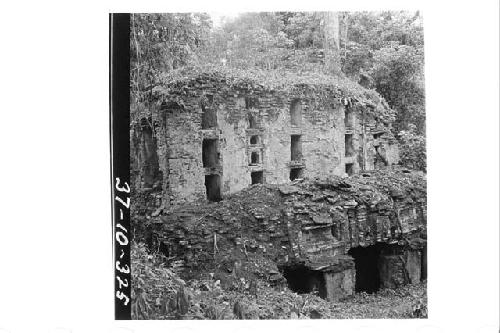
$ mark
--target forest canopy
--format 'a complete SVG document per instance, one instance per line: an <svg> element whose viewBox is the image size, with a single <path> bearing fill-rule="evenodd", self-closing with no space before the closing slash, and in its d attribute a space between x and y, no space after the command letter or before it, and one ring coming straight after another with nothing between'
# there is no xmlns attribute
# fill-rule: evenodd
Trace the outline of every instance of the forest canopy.
<svg viewBox="0 0 500 333"><path fill-rule="evenodd" d="M424 82L424 46L422 18L419 12L385 12L273 12L243 13L235 18L225 20L215 27L209 14L201 13L131 14L131 84L132 110L147 109L151 100L153 89L160 84L166 73L185 68L219 68L225 72L246 70L254 72L281 71L298 77L307 76L335 75L355 82L368 89L373 89L381 95L395 112L393 131L400 143L402 162L408 167L425 171L425 105Z"/></svg>

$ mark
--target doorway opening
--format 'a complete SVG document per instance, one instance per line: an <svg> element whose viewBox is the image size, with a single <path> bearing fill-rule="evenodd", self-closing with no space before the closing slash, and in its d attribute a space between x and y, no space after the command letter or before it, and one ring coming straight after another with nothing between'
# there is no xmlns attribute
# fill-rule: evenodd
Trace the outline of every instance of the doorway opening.
<svg viewBox="0 0 500 333"><path fill-rule="evenodd" d="M355 289L356 292L363 292L372 293L377 292L384 283L386 288L392 281L391 272L387 270L388 258L390 261L394 257L398 257L404 253L402 247L396 244L388 244L379 242L379 243L365 247L358 246L350 249L347 253L354 258L356 274Z"/></svg>
<svg viewBox="0 0 500 333"><path fill-rule="evenodd" d="M220 191L220 176L218 175L206 175L205 178L205 183L207 199L210 201L221 201L222 199Z"/></svg>
<svg viewBox="0 0 500 333"><path fill-rule="evenodd" d="M308 268L304 265L290 265L282 267L284 277L287 281L288 286L291 290L301 294L309 293L314 292L318 292L320 297L325 298L327 296L325 280L322 272L312 270Z"/></svg>
<svg viewBox="0 0 500 333"><path fill-rule="evenodd" d="M355 259L355 268L356 272L355 289L356 292L362 292L373 293L379 290L380 286L380 274L378 265L380 253L380 248L377 244L365 247L358 247L352 248L347 252Z"/></svg>

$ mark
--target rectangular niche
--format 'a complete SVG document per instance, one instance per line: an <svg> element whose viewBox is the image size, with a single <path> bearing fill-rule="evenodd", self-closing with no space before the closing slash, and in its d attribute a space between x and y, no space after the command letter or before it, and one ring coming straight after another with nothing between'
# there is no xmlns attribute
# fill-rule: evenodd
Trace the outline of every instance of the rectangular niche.
<svg viewBox="0 0 500 333"><path fill-rule="evenodd" d="M352 134L345 134L345 156L348 157L349 157L354 155L353 136Z"/></svg>
<svg viewBox="0 0 500 333"><path fill-rule="evenodd" d="M222 199L220 189L220 176L218 175L206 175L205 178L205 183L207 199L210 201L221 201Z"/></svg>
<svg viewBox="0 0 500 333"><path fill-rule="evenodd" d="M203 140L202 149L202 155L203 167L208 168L216 167L219 163L218 162L219 158L217 150L217 139L205 139Z"/></svg>
<svg viewBox="0 0 500 333"><path fill-rule="evenodd" d="M255 129L259 126L257 126L257 121L255 115L251 113L249 113L248 116L248 125L250 129Z"/></svg>
<svg viewBox="0 0 500 333"><path fill-rule="evenodd" d="M301 135L291 135L291 161L300 161L302 158L302 152Z"/></svg>
<svg viewBox="0 0 500 333"><path fill-rule="evenodd" d="M345 173L350 176L354 173L354 164L352 163L346 163L345 166Z"/></svg>
<svg viewBox="0 0 500 333"><path fill-rule="evenodd" d="M256 165L261 163L261 154L257 151L252 151L250 155L250 165Z"/></svg>
<svg viewBox="0 0 500 333"><path fill-rule="evenodd" d="M207 129L217 127L217 114L215 110L211 107L207 107L202 105L201 107L202 109L202 129Z"/></svg>
<svg viewBox="0 0 500 333"><path fill-rule="evenodd" d="M354 124L354 117L353 112L350 108L346 106L344 109L344 119L345 127L348 128L352 128Z"/></svg>
<svg viewBox="0 0 500 333"><path fill-rule="evenodd" d="M302 118L302 108L301 101L298 99L294 99L296 100L293 100L290 107L290 111L291 125L294 126L298 126L301 124Z"/></svg>
<svg viewBox="0 0 500 333"><path fill-rule="evenodd" d="M258 135L254 135L250 137L249 141L250 145L255 145L259 144L259 137Z"/></svg>
<svg viewBox="0 0 500 333"><path fill-rule="evenodd" d="M303 168L293 168L291 169L290 170L290 180L293 181L293 180L303 178Z"/></svg>
<svg viewBox="0 0 500 333"><path fill-rule="evenodd" d="M251 184L262 184L263 182L263 171L254 171L256 172L251 172Z"/></svg>

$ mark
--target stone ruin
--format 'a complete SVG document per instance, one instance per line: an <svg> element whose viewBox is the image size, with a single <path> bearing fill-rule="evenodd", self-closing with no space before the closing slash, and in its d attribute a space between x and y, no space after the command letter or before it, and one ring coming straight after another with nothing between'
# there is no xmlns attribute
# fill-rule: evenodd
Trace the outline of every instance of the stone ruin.
<svg viewBox="0 0 500 333"><path fill-rule="evenodd" d="M357 91L342 91L335 87L315 83L295 85L286 89L267 89L254 82L243 81L235 83L225 76L198 74L167 83L160 91L166 91L157 97L160 108L149 117L144 117L132 126L132 175L135 189L148 188L161 184L163 192L163 205L170 206L201 200L218 201L231 194L257 183L282 184L298 178L328 177L335 175L353 174L361 171L386 168L398 163L398 151L396 142L390 130L390 122L381 116L390 111L384 101L379 97L368 99Z"/></svg>
<svg viewBox="0 0 500 333"><path fill-rule="evenodd" d="M132 126L131 177L134 185L132 210L134 223L139 224L148 221L148 236L156 240L155 244L184 275L193 277L216 268L236 276L241 269L270 283L285 283L296 292L317 291L321 297L336 301L360 291L373 292L381 288L392 288L426 279L426 181L424 175L398 168L398 149L387 118L388 108L383 100L360 96L358 91L347 91L326 85L297 85L289 89L269 89L255 83L230 81L226 76L200 75L171 82L158 94L160 108L150 116L146 115Z"/></svg>
<svg viewBox="0 0 500 333"><path fill-rule="evenodd" d="M420 174L386 170L367 172L347 178L335 176L327 180L298 180L282 185L257 184L237 193L218 203L205 204L201 203L182 206L153 218L151 232L159 241L162 251L187 273L193 274L213 270L216 265L207 264L216 261L232 273L234 262L241 262L243 267L257 278L269 281L286 280L289 287L298 292L318 291L319 295L330 300L339 300L359 291L373 292L381 288L392 288L426 279L426 189L424 176Z"/></svg>

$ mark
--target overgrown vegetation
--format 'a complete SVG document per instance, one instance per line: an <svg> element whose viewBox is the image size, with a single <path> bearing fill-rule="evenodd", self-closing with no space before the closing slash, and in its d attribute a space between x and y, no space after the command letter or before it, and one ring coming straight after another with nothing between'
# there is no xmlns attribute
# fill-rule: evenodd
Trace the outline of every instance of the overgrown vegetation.
<svg viewBox="0 0 500 333"><path fill-rule="evenodd" d="M297 294L284 286L280 288L271 287L263 281L234 277L233 282L226 287L213 273L207 272L206 279L184 281L170 268L165 267L161 255L148 253L144 244L135 242L132 246L132 259L134 263L132 267L133 288L132 319L305 319L334 318L343 319L366 318L427 318L427 304L426 283L405 286L395 290L385 289L373 294L359 293L349 299L336 303L327 301L314 294Z"/></svg>
<svg viewBox="0 0 500 333"><path fill-rule="evenodd" d="M136 122L138 118L147 118L154 109L152 96L154 90L171 75L181 75L188 70L231 72L239 77L242 71L269 86L285 78L298 83L304 80L325 82L324 76L333 78L325 63L326 48L325 29L330 28L323 12L263 12L242 14L234 19L227 19L221 26L214 26L209 16L203 13L133 14L131 22L131 60L132 122ZM422 18L419 12L346 12L338 13L339 56L342 72L340 77L334 79L343 86L354 86L351 80L379 93L395 111L393 130L395 136L405 140L408 133L412 134L416 142L425 143L425 119L423 35ZM401 146L404 156L403 162L407 167L426 170L425 159L419 160L408 150L408 143L401 141ZM420 147L419 154L425 156L425 145Z"/></svg>
<svg viewBox="0 0 500 333"><path fill-rule="evenodd" d="M278 12L274 13L246 13L215 27L206 13L133 14L131 18L131 121L134 126L141 120L152 121L159 95L170 97L178 93L185 94L196 75L206 75L215 80L223 78L231 85L246 86L250 89L294 89L303 84L313 89L332 86L345 103L355 102L369 105L384 121L393 123L393 133L399 141L402 164L407 168L427 171L426 163L423 37L422 20L419 13L397 12L380 12L338 13L339 60L342 73L333 74L325 62L330 47L324 38L326 26L324 12ZM296 294L283 285L279 285L241 273L222 273L215 268L224 266L224 262L216 261L214 247L214 269L199 278L183 280L172 262L156 252L150 253L143 243L133 243L132 250L133 307L132 313L133 319L219 319L352 318L421 318L427 316L426 284L410 285L394 290L382 290L375 294L360 293L340 303L329 302L314 294ZM175 82L182 86L173 90L166 86ZM247 255L247 264L252 264ZM204 252L209 258L213 254Z"/></svg>

